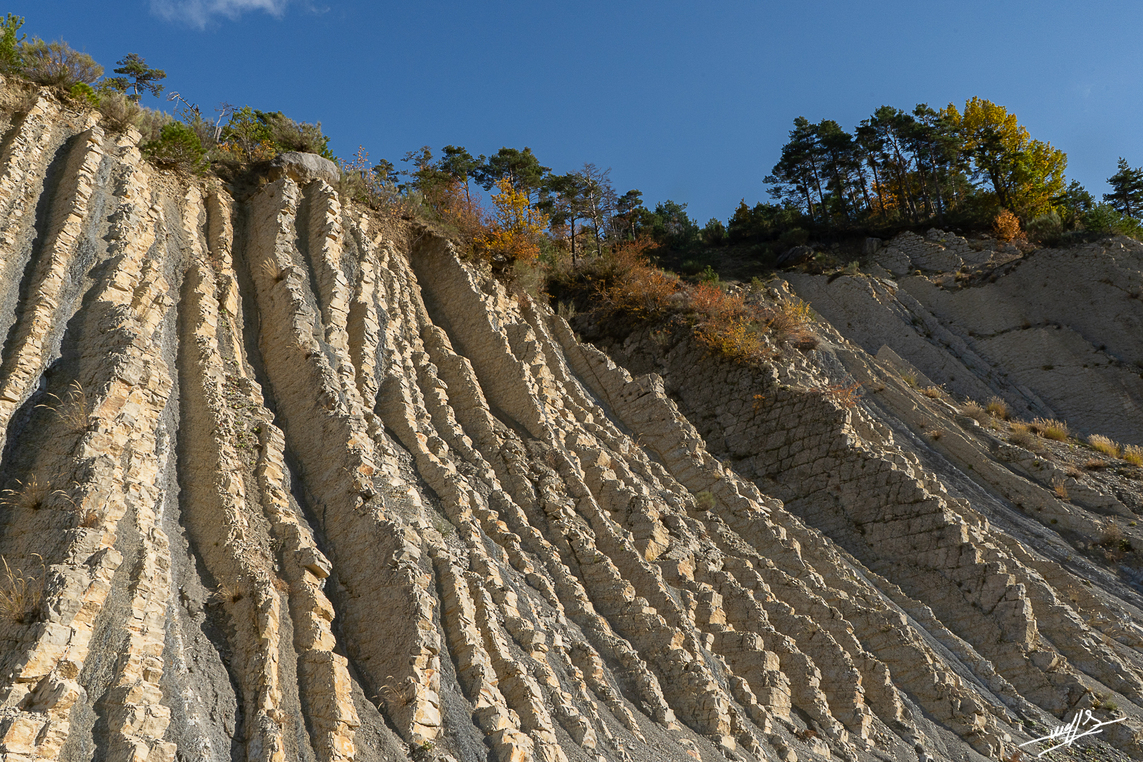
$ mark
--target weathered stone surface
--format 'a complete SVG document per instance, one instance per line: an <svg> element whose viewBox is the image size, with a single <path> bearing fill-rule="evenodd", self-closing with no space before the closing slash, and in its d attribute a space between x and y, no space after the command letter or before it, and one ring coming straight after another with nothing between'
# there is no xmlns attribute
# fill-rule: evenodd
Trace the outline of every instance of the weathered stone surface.
<svg viewBox="0 0 1143 762"><path fill-rule="evenodd" d="M973 370L1005 356L1032 362L999 334L1024 310L1013 293L990 314L967 315L982 302L941 292L927 280L790 277L796 288L863 345L855 347L823 323L817 353L782 352L759 367L724 364L684 337L665 348L642 329L586 345L560 317L468 266L446 240L393 227L338 197L336 168L311 156L281 158L268 181L239 201L214 181L157 173L140 158L136 134L120 135L44 93L11 123L0 161L0 276L0 313L0 438L7 445L0 463L0 592L19 604L0 606L0 751L6 760L375 760L379 759L620 760L1010 758L1017 744L1106 693L1129 719L1104 739L1125 754L1139 756L1141 614L1138 593L1104 571L1063 559L1052 525L1092 542L1114 529L1136 543L1137 488L1115 491L997 438L946 402L912 390L956 372L976 394L998 382ZM992 262L964 240L933 230L872 252L895 275ZM1041 324L1041 349L1078 357L1098 322L1078 317L1064 329ZM1126 244L1093 260L1130 289L1138 283L1138 251ZM1134 311L1122 310L1102 352L1135 360ZM879 397L845 407L841 367ZM1015 271L1069 272L1065 253L1045 253ZM1053 405L1068 389L1041 385L1025 398ZM917 434L940 427L940 457ZM1016 501L1045 518L1033 523L1010 505ZM1045 323L1054 305L1029 299ZM1067 504L1051 488L1059 480L1074 496ZM966 336L947 315L983 333ZM1124 378L1096 367L1089 378Z"/></svg>
<svg viewBox="0 0 1143 762"><path fill-rule="evenodd" d="M815 250L808 246L794 246L780 255L776 261L777 267L792 267L812 259Z"/></svg>
<svg viewBox="0 0 1143 762"><path fill-rule="evenodd" d="M303 185L315 180L321 180L331 186L337 186L340 182L340 170L335 162L313 153L309 153L292 151L279 154L271 163L276 174L289 176L296 182Z"/></svg>

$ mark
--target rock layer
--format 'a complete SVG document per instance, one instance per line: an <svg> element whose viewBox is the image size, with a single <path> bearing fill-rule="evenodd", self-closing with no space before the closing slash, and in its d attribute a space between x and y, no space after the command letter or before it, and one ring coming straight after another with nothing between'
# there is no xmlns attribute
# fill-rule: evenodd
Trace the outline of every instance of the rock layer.
<svg viewBox="0 0 1143 762"><path fill-rule="evenodd" d="M11 119L0 156L0 318L5 338L0 375L0 518L0 752L9 760L371 760L413 758L524 760L1005 758L1030 737L1106 693L1129 718L1104 740L1137 756L1142 683L1138 591L1100 578L1092 590L1028 535L997 528L1005 493L1025 488L994 475L993 493L969 493L889 420L904 403L846 407L828 394L831 363L884 376L884 366L835 335L838 351L778 358L764 369L724 365L684 339L665 349L637 332L610 357L529 296L514 297L428 231L394 231L347 202L321 173L278 172L241 198L212 181L161 174L141 160L134 135L119 135L43 94ZM956 462L997 463L989 451L966 440Z"/></svg>

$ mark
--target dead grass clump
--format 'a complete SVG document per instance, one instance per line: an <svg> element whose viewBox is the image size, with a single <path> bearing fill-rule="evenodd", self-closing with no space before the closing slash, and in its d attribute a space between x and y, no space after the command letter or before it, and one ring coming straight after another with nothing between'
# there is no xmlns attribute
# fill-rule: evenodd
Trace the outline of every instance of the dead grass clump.
<svg viewBox="0 0 1143 762"><path fill-rule="evenodd" d="M855 382L850 385L833 385L821 391L823 395L845 408L851 408L855 406L862 395L862 387L860 383Z"/></svg>
<svg viewBox="0 0 1143 762"><path fill-rule="evenodd" d="M413 702L416 697L416 686L412 678L406 678L402 681L397 681L393 676L389 676L386 682L382 687L379 695L389 707L404 707Z"/></svg>
<svg viewBox="0 0 1143 762"><path fill-rule="evenodd" d="M33 474L25 480L16 480L16 487L7 489L0 493L0 504L8 509L37 510L41 507L51 491L50 484L40 480Z"/></svg>
<svg viewBox="0 0 1143 762"><path fill-rule="evenodd" d="M796 297L792 297L781 302L777 308L771 310L765 321L767 327L778 343L786 342L800 349L811 343L814 349L819 341L810 328L812 324L812 310L809 304Z"/></svg>
<svg viewBox="0 0 1143 762"><path fill-rule="evenodd" d="M42 558L37 553L35 557L40 559L41 574L38 579L20 570L14 570L10 567L6 558L0 557L4 570L0 576L0 615L12 622L26 624L35 621L39 618L46 574Z"/></svg>
<svg viewBox="0 0 1143 762"><path fill-rule="evenodd" d="M734 318L724 321L711 321L699 324L696 329L696 334L700 342L713 352L729 359L743 361L762 358L766 355L766 345L755 324L744 318Z"/></svg>
<svg viewBox="0 0 1143 762"><path fill-rule="evenodd" d="M941 398L942 390L936 386L929 386L922 389L922 394L927 397L933 399Z"/></svg>
<svg viewBox="0 0 1143 762"><path fill-rule="evenodd" d="M1143 447L1135 445L1129 445L1124 448L1122 456L1123 459L1129 463L1136 466L1143 466Z"/></svg>
<svg viewBox="0 0 1143 762"><path fill-rule="evenodd" d="M1035 451L1039 449L1039 445L1036 437L1027 424L1017 423L1013 423L1010 429L1008 440L1013 444L1029 450Z"/></svg>
<svg viewBox="0 0 1143 762"><path fill-rule="evenodd" d="M1120 457L1121 449L1119 445L1108 437L1102 435L1094 434L1088 437L1088 444L1092 446L1095 450L1110 457L1116 458Z"/></svg>
<svg viewBox="0 0 1143 762"><path fill-rule="evenodd" d="M81 433L86 431L89 422L88 407L88 397L80 381L71 381L62 397L58 395L49 393L47 396L55 400L55 405L36 405L37 408L45 408L55 413L59 420L70 430L76 433Z"/></svg>
<svg viewBox="0 0 1143 762"><path fill-rule="evenodd" d="M1058 441L1066 441L1069 436L1069 431L1066 423L1053 419L1036 418L1030 425L1031 430L1038 434L1043 438Z"/></svg>
<svg viewBox="0 0 1143 762"><path fill-rule="evenodd" d="M1011 414L1006 402L998 397L992 397L986 404L985 409L988 414L996 418L1007 421L1011 419Z"/></svg>
<svg viewBox="0 0 1143 762"><path fill-rule="evenodd" d="M989 416L986 410L980 405L974 401L967 401L961 408L961 413L975 420L982 425L987 425Z"/></svg>
<svg viewBox="0 0 1143 762"><path fill-rule="evenodd" d="M219 583L212 592L207 596L207 604L226 605L224 604L236 604L245 598L243 592L236 586L231 586L224 583Z"/></svg>
<svg viewBox="0 0 1143 762"><path fill-rule="evenodd" d="M1063 500L1067 501L1069 499L1069 495L1065 480L1059 477L1052 478L1051 485L1052 489L1056 496Z"/></svg>
<svg viewBox="0 0 1143 762"><path fill-rule="evenodd" d="M716 500L713 494L709 491L704 490L695 494L695 503L698 510L705 512L714 510L716 504Z"/></svg>
<svg viewBox="0 0 1143 762"><path fill-rule="evenodd" d="M1105 460L1095 458L1084 461L1083 468L1089 471L1098 471L1107 468L1108 464Z"/></svg>
<svg viewBox="0 0 1143 762"><path fill-rule="evenodd" d="M1103 527L1099 540L1095 544L1103 549L1105 557L1110 561L1117 562L1134 549L1131 542L1125 535L1119 524L1113 521L1108 521Z"/></svg>
<svg viewBox="0 0 1143 762"><path fill-rule="evenodd" d="M264 260L261 264L259 269L266 278L274 283L278 283L285 278L285 271L280 268L276 260L272 257Z"/></svg>

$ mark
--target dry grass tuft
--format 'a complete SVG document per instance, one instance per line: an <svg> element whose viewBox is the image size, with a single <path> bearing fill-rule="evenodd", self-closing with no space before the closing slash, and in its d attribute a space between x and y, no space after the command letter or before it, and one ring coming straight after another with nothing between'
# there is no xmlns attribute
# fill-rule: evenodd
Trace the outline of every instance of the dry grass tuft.
<svg viewBox="0 0 1143 762"><path fill-rule="evenodd" d="M219 583L208 597L207 603L224 605L229 603L234 605L244 599L244 593L236 586L230 586L225 583Z"/></svg>
<svg viewBox="0 0 1143 762"><path fill-rule="evenodd" d="M1058 420L1052 419L1037 418L1030 424L1030 428L1042 437L1046 439L1057 441L1066 441L1069 436L1069 431L1066 423Z"/></svg>
<svg viewBox="0 0 1143 762"><path fill-rule="evenodd" d="M1143 447L1135 445L1129 445L1124 448L1122 456L1123 459L1129 463L1136 466L1143 466Z"/></svg>
<svg viewBox="0 0 1143 762"><path fill-rule="evenodd" d="M14 570L10 567L6 558L0 557L4 570L0 578L0 615L12 622L26 624L38 620L46 575L42 557L35 553L35 557L40 559L41 573L39 579L28 575L22 570Z"/></svg>
<svg viewBox="0 0 1143 762"><path fill-rule="evenodd" d="M936 386L927 386L922 391L923 395L929 398L936 399L941 397L942 391L940 387Z"/></svg>
<svg viewBox="0 0 1143 762"><path fill-rule="evenodd" d="M0 495L0 505L10 510L18 509L25 510L38 510L51 492L50 484L40 481L33 473L26 481L16 480L17 487L4 490Z"/></svg>
<svg viewBox="0 0 1143 762"><path fill-rule="evenodd" d="M410 677L398 682L393 676L389 676L380 691L380 698L384 700L385 704L390 707L403 707L412 703L416 695L415 684Z"/></svg>
<svg viewBox="0 0 1143 762"><path fill-rule="evenodd" d="M1067 501L1069 496L1065 480L1059 477L1052 478L1051 485L1052 489L1056 496L1063 500Z"/></svg>
<svg viewBox="0 0 1143 762"><path fill-rule="evenodd" d="M1103 549L1107 561L1118 562L1127 554L1134 550L1131 542L1125 535L1118 523L1114 521L1108 521L1103 527L1099 540L1095 544Z"/></svg>
<svg viewBox="0 0 1143 762"><path fill-rule="evenodd" d="M280 267L274 257L269 257L260 264L259 268L263 275L270 281L277 283L284 279L285 275L285 271Z"/></svg>
<svg viewBox="0 0 1143 762"><path fill-rule="evenodd" d="M62 397L54 394L45 395L55 400L55 405L39 405L35 407L51 410L68 429L76 433L81 433L87 430L89 420L88 409L88 397L80 381L72 381Z"/></svg>
<svg viewBox="0 0 1143 762"><path fill-rule="evenodd" d="M1108 464L1106 461L1096 458L1086 460L1083 464L1083 468L1090 471L1098 471L1107 468Z"/></svg>
<svg viewBox="0 0 1143 762"><path fill-rule="evenodd" d="M809 304L793 296L781 302L777 308L772 310L765 322L767 327L778 343L787 342L802 350L803 345L811 343L816 347L817 343L817 338L810 329L812 322L812 310Z"/></svg>
<svg viewBox="0 0 1143 762"><path fill-rule="evenodd" d="M983 426L988 424L989 417L987 411L980 405L974 401L969 400L961 408L961 413L975 420Z"/></svg>
<svg viewBox="0 0 1143 762"><path fill-rule="evenodd" d="M696 506L699 511L712 511L716 506L716 500L713 494L709 491L704 490L695 494L695 500Z"/></svg>
<svg viewBox="0 0 1143 762"><path fill-rule="evenodd" d="M1088 444L1092 446L1095 450L1110 457L1116 458L1120 458L1121 449L1119 445L1108 437L1102 435L1094 434L1088 437Z"/></svg>
<svg viewBox="0 0 1143 762"><path fill-rule="evenodd" d="M686 300L685 307L695 321L697 337L708 349L726 358L742 362L766 358L773 353L767 346L766 333L779 345L785 344L806 352L817 347L819 340L809 327L811 323L811 311L809 305L796 298L786 299L774 308L766 308L746 302L742 295L728 293L713 283L700 283L682 292Z"/></svg>
<svg viewBox="0 0 1143 762"><path fill-rule="evenodd" d="M1029 450L1035 451L1039 449L1039 444L1035 435L1027 424L1019 423L1015 423L1011 425L1008 439L1012 443Z"/></svg>
<svg viewBox="0 0 1143 762"><path fill-rule="evenodd" d="M986 404L985 409L988 414L996 418L1007 421L1011 419L1011 414L1006 402L998 397L992 397Z"/></svg>

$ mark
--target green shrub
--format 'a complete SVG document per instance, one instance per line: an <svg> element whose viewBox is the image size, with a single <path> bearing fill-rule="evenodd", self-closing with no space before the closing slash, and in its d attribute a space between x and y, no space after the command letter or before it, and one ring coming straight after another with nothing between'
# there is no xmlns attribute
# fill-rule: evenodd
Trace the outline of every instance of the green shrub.
<svg viewBox="0 0 1143 762"><path fill-rule="evenodd" d="M276 112L263 115L270 129L271 138L281 151L297 151L317 154L331 160L336 159L328 147L328 138L322 134L320 123L314 124L296 122L280 112Z"/></svg>
<svg viewBox="0 0 1143 762"><path fill-rule="evenodd" d="M1124 235L1143 240L1143 228L1138 220L1122 214L1109 204L1104 203L1095 205L1092 209L1082 215L1081 220L1083 227L1087 231L1101 235Z"/></svg>
<svg viewBox="0 0 1143 762"><path fill-rule="evenodd" d="M186 125L180 122L173 122L161 128L158 139L142 144L141 149L146 156L157 165L192 172L200 171L203 167L205 151L197 134Z"/></svg>
<svg viewBox="0 0 1143 762"><path fill-rule="evenodd" d="M68 89L79 83L92 84L103 74L103 67L94 61L88 54L73 50L67 43L61 40L49 43L36 37L31 43L23 43L20 48L20 54L23 60L22 74L31 80L44 85L58 85Z"/></svg>
<svg viewBox="0 0 1143 762"><path fill-rule="evenodd" d="M785 246L798 246L805 245L809 240L809 232L802 228L798 227L794 227L782 233L778 238L778 242Z"/></svg>
<svg viewBox="0 0 1143 762"><path fill-rule="evenodd" d="M222 158L241 163L267 161L283 151L296 151L315 153L331 160L336 159L328 147L328 138L322 134L320 124L297 123L280 112L262 112L246 106L233 114L221 133Z"/></svg>
<svg viewBox="0 0 1143 762"><path fill-rule="evenodd" d="M706 512L714 510L717 505L717 501L714 495L709 491L704 490L694 494L696 507L700 511Z"/></svg>
<svg viewBox="0 0 1143 762"><path fill-rule="evenodd" d="M159 140L162 128L175 120L167 113L140 106L124 93L101 88L95 91L99 102L98 107L110 127L117 130L124 131L132 127L138 129L141 135L140 143L144 144Z"/></svg>
<svg viewBox="0 0 1143 762"><path fill-rule="evenodd" d="M139 107L133 119L133 124L139 131L141 135L141 142L147 142L159 140L163 128L175 122L174 118L165 112L144 107Z"/></svg>
<svg viewBox="0 0 1143 762"><path fill-rule="evenodd" d="M725 243L727 235L726 229L722 222L716 218L711 218L703 229L701 234L704 243L708 246L719 246Z"/></svg>
<svg viewBox="0 0 1143 762"><path fill-rule="evenodd" d="M80 82L70 88L70 93L74 98L84 101L92 107L98 107L100 99L96 91L89 84Z"/></svg>
<svg viewBox="0 0 1143 762"><path fill-rule="evenodd" d="M1026 224L1026 232L1031 239L1039 244L1051 246L1059 242L1064 232L1064 225L1058 213L1053 211L1035 218Z"/></svg>
<svg viewBox="0 0 1143 762"><path fill-rule="evenodd" d="M112 127L118 130L125 130L133 125L135 118L142 109L122 93L111 90L107 90L101 87L99 91L99 109Z"/></svg>

